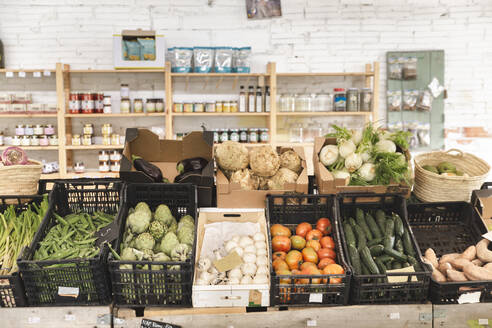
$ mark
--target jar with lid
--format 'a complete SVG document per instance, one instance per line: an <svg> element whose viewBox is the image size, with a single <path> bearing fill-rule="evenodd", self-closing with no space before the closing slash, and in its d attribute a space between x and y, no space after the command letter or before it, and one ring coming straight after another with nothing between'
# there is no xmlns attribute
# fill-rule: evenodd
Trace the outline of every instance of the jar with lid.
<svg viewBox="0 0 492 328"><path fill-rule="evenodd" d="M40 146L40 141L38 136L31 136L31 146Z"/></svg>
<svg viewBox="0 0 492 328"><path fill-rule="evenodd" d="M81 144L81 136L78 134L74 134L72 137L72 145L75 146L80 146Z"/></svg>
<svg viewBox="0 0 492 328"><path fill-rule="evenodd" d="M112 134L111 137L111 144L114 145L120 145L120 135L118 134Z"/></svg>
<svg viewBox="0 0 492 328"><path fill-rule="evenodd" d="M372 109L372 103L373 93L371 89L369 88L362 88L360 94L360 99L359 103L360 107L360 111L367 112L371 111Z"/></svg>
<svg viewBox="0 0 492 328"><path fill-rule="evenodd" d="M44 131L44 126L40 124L36 124L33 129L33 134L35 135L39 135L37 136L45 134Z"/></svg>
<svg viewBox="0 0 492 328"><path fill-rule="evenodd" d="M40 146L48 146L49 144L49 140L47 135L44 135L39 137L39 142Z"/></svg>
<svg viewBox="0 0 492 328"><path fill-rule="evenodd" d="M315 111L333 111L333 94L327 93L321 93L316 95L315 106Z"/></svg>
<svg viewBox="0 0 492 328"><path fill-rule="evenodd" d="M131 107L131 103L129 98L122 98L120 104L120 113L130 113Z"/></svg>
<svg viewBox="0 0 492 328"><path fill-rule="evenodd" d="M73 168L75 173L80 174L85 172L85 167L83 162L76 162Z"/></svg>
<svg viewBox="0 0 492 328"><path fill-rule="evenodd" d="M125 98L130 98L130 94L129 85L127 84L121 84L120 92L120 96L122 99Z"/></svg>
<svg viewBox="0 0 492 328"><path fill-rule="evenodd" d="M111 114L112 112L112 106L110 105L104 105L103 112L105 114Z"/></svg>
<svg viewBox="0 0 492 328"><path fill-rule="evenodd" d="M134 109L134 113L143 113L143 100L139 98L135 98L134 101L133 107Z"/></svg>
<svg viewBox="0 0 492 328"><path fill-rule="evenodd" d="M55 129L53 125L51 124L47 124L46 126L45 124L44 130L44 134L49 136L50 135L56 134L55 133Z"/></svg>
<svg viewBox="0 0 492 328"><path fill-rule="evenodd" d="M280 111L283 112L293 112L295 108L294 107L295 105L294 100L294 96L291 94L282 94L280 97Z"/></svg>
<svg viewBox="0 0 492 328"><path fill-rule="evenodd" d="M239 134L239 129L231 129L230 131L229 140L232 141L239 142L240 139Z"/></svg>
<svg viewBox="0 0 492 328"><path fill-rule="evenodd" d="M311 95L306 93L307 94L300 94L296 96L295 101L295 111L300 112L307 112L311 111L312 100Z"/></svg>
<svg viewBox="0 0 492 328"><path fill-rule="evenodd" d="M99 161L106 161L110 160L110 157L108 151L102 150L103 151L99 151L99 155L98 157Z"/></svg>
<svg viewBox="0 0 492 328"><path fill-rule="evenodd" d="M215 103L211 102L207 103L206 103L205 107L205 111L208 112L215 112L216 110Z"/></svg>
<svg viewBox="0 0 492 328"><path fill-rule="evenodd" d="M356 112L358 111L358 107L359 93L357 88L349 88L346 95L347 100L346 105L346 110L349 112Z"/></svg>
<svg viewBox="0 0 492 328"><path fill-rule="evenodd" d="M334 88L334 111L341 112L347 111L346 110L346 96L345 89L343 88Z"/></svg>
<svg viewBox="0 0 492 328"><path fill-rule="evenodd" d="M257 128L250 128L249 131L248 138L248 142L251 143L258 143L259 139L258 130Z"/></svg>
<svg viewBox="0 0 492 328"><path fill-rule="evenodd" d="M52 146L58 146L58 139L57 135L51 135L53 136L49 136L49 145Z"/></svg>
<svg viewBox="0 0 492 328"><path fill-rule="evenodd" d="M102 135L105 136L109 136L111 135L113 131L112 126L112 124L103 124L102 128L101 132L102 130Z"/></svg>
<svg viewBox="0 0 492 328"><path fill-rule="evenodd" d="M156 112L162 113L163 111L164 113L164 100L162 98L158 98L156 99L155 100L155 106Z"/></svg>
<svg viewBox="0 0 492 328"><path fill-rule="evenodd" d="M30 136L34 135L34 132L33 125L25 125L24 131L24 135Z"/></svg>
<svg viewBox="0 0 492 328"><path fill-rule="evenodd" d="M192 103L184 103L183 106L183 112L190 113L192 113L194 109L194 104Z"/></svg>
<svg viewBox="0 0 492 328"><path fill-rule="evenodd" d="M154 100L155 99L147 99L146 102L146 112L149 113L154 113L156 110L156 104Z"/></svg>
<svg viewBox="0 0 492 328"><path fill-rule="evenodd" d="M230 112L234 113L238 112L238 102L236 101L231 101L230 104Z"/></svg>
<svg viewBox="0 0 492 328"><path fill-rule="evenodd" d="M268 143L269 141L269 129L267 128L263 128L261 129L260 130L260 138L259 138L261 143Z"/></svg>
<svg viewBox="0 0 492 328"><path fill-rule="evenodd" d="M111 136L109 135L103 135L103 140L102 138L103 145L108 146L112 145L111 144Z"/></svg>
<svg viewBox="0 0 492 328"><path fill-rule="evenodd" d="M108 161L99 161L99 172L104 173L106 173L110 171L110 162Z"/></svg>
<svg viewBox="0 0 492 328"><path fill-rule="evenodd" d="M19 143L23 146L30 146L31 143L30 136L23 135L21 139L21 143Z"/></svg>
<svg viewBox="0 0 492 328"><path fill-rule="evenodd" d="M116 150L115 151L114 149L110 155L110 160L113 161L120 161L122 156L120 152Z"/></svg>
<svg viewBox="0 0 492 328"><path fill-rule="evenodd" d="M25 129L24 125L16 125L15 132L16 136L21 136L25 135Z"/></svg>
<svg viewBox="0 0 492 328"><path fill-rule="evenodd" d="M119 172L120 170L120 162L118 161L112 162L114 161L110 162L110 171L113 172Z"/></svg>
<svg viewBox="0 0 492 328"><path fill-rule="evenodd" d="M91 146L92 144L92 135L83 135L82 140L82 145L87 146Z"/></svg>
<svg viewBox="0 0 492 328"><path fill-rule="evenodd" d="M240 129L239 138L241 143L247 143L248 141L248 130L249 129L244 128Z"/></svg>
<svg viewBox="0 0 492 328"><path fill-rule="evenodd" d="M104 95L103 98L103 105L106 106L111 106L111 95Z"/></svg>
<svg viewBox="0 0 492 328"><path fill-rule="evenodd" d="M13 146L20 146L21 144L21 136L16 135L16 136L13 137L11 142Z"/></svg>
<svg viewBox="0 0 492 328"><path fill-rule="evenodd" d="M223 112L228 113L232 112L231 111L231 105L229 101L224 101L223 104Z"/></svg>
<svg viewBox="0 0 492 328"><path fill-rule="evenodd" d="M83 130L83 134L86 135L93 135L94 133L94 129L93 124L89 123L85 124L84 125Z"/></svg>
<svg viewBox="0 0 492 328"><path fill-rule="evenodd" d="M228 131L227 129L220 129L220 134L219 139L220 143L222 143L229 140L229 136Z"/></svg>
<svg viewBox="0 0 492 328"><path fill-rule="evenodd" d="M80 95L77 93L70 93L69 98L69 113L72 114L79 114L81 110L81 102Z"/></svg>
<svg viewBox="0 0 492 328"><path fill-rule="evenodd" d="M184 104L179 102L175 102L173 105L173 112L183 112L184 110Z"/></svg>
<svg viewBox="0 0 492 328"><path fill-rule="evenodd" d="M213 139L214 141L212 142L216 143L219 143L220 138L219 135L219 129L213 129Z"/></svg>
<svg viewBox="0 0 492 328"><path fill-rule="evenodd" d="M223 102L219 101L217 101L215 107L216 112L223 112Z"/></svg>
<svg viewBox="0 0 492 328"><path fill-rule="evenodd" d="M82 94L82 103L81 101L82 107L82 113L86 114L90 114L94 112L95 102L94 95L96 95L89 92L87 92Z"/></svg>
<svg viewBox="0 0 492 328"><path fill-rule="evenodd" d="M205 106L205 104L201 102L197 102L199 103L194 103L194 112L204 112Z"/></svg>
<svg viewBox="0 0 492 328"><path fill-rule="evenodd" d="M96 93L95 95L94 93L95 99L95 112L98 113L103 113L103 109L104 105L103 103L104 97L104 93Z"/></svg>

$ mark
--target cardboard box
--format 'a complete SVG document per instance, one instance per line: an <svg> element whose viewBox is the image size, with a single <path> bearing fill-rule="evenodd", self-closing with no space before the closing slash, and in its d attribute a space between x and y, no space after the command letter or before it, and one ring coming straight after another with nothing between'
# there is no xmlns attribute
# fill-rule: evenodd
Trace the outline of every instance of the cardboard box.
<svg viewBox="0 0 492 328"><path fill-rule="evenodd" d="M199 214L197 228L197 238L195 264L195 271L192 292L192 297L193 307L210 307L263 306L265 307L270 305L270 278L268 284L234 285L210 285L206 286L196 285L196 281L199 275L197 271L197 264L200 259L202 248L206 224L218 222L248 222L259 223L261 232L265 235L265 240L268 240L267 228L265 214L264 210L231 209L223 210L209 208L211 209L201 209ZM270 255L271 251L267 250L268 262L269 267L271 262ZM223 245L216 245L219 248ZM241 235L240 230L237 235ZM270 266L268 271L271 272Z"/></svg>
<svg viewBox="0 0 492 328"><path fill-rule="evenodd" d="M131 162L132 155L139 156L160 168L164 176L172 182L178 174L176 167L177 163L182 160L197 157L201 157L205 159L209 162L202 172L201 176L194 176L192 180L183 181L183 183L192 183L197 185L199 207L208 207L213 206L214 182L213 139L213 132L209 131L201 132L193 132L184 137L183 140L160 140L157 135L146 129L128 128L126 132L125 145L120 166L120 178L125 181L130 182L153 182L146 174L135 170Z"/></svg>
<svg viewBox="0 0 492 328"><path fill-rule="evenodd" d="M238 184L234 183L230 183L228 179L220 169L217 170L216 180L217 198L217 207L222 208L265 208L266 195L273 194L277 195L294 192L307 194L309 181L308 181L306 161L303 147L297 147L287 148L277 147L277 152L280 154L290 149L292 149L301 157L303 170L300 173L296 184L285 184L285 190L242 190ZM253 147L247 147L249 151Z"/></svg>
<svg viewBox="0 0 492 328"><path fill-rule="evenodd" d="M379 194L384 193L396 193L405 195L408 199L409 195L410 197L411 187L405 184L391 184L386 186L382 185L364 186L347 186L348 181L344 179L335 179L331 172L320 162L318 154L325 145L329 145L331 144L336 145L336 138L329 138L317 137L314 142L313 161L314 172L319 194L335 194L344 192L345 193L363 193L370 192Z"/></svg>
<svg viewBox="0 0 492 328"><path fill-rule="evenodd" d="M477 214L481 217L489 231L492 230L492 190L486 187L480 190L473 190L471 198L471 202L474 207Z"/></svg>
<svg viewBox="0 0 492 328"><path fill-rule="evenodd" d="M121 34L117 34L113 35L113 60L115 69L164 69L165 65L166 49L165 39L163 35L159 35L154 31L132 30L123 30ZM150 37L155 39L155 60L125 60L123 53L123 40L126 38L137 38L140 37Z"/></svg>

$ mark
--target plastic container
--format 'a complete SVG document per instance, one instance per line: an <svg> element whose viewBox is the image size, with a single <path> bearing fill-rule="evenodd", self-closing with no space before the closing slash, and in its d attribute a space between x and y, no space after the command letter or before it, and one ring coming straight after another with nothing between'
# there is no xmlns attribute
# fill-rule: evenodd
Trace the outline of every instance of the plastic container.
<svg viewBox="0 0 492 328"><path fill-rule="evenodd" d="M424 303L427 299L431 273L426 266L421 260L421 254L407 220L406 202L403 196L391 194L351 194L347 193L337 195L337 224L339 228L345 257L353 273L352 277L350 301L351 304L403 304ZM343 227L342 219L346 217L355 217L355 209L360 207L363 211L380 209L384 210L386 214L393 212L398 214L402 219L404 227L409 230L412 245L416 253L416 259L422 269L420 271L408 273L390 273L375 275L370 275L356 274L353 269L348 253L347 244ZM405 282L394 282L390 283L386 282L389 277L400 277L404 278Z"/></svg>
<svg viewBox="0 0 492 328"><path fill-rule="evenodd" d="M435 252L438 258L447 253L461 253L468 247L475 244L482 239L481 235L487 232L487 228L470 203L462 202L444 202L440 203L433 203L411 204L407 206L409 223L422 253L428 248L432 248ZM435 304L457 304L461 295L472 292L481 292L480 302L492 302L492 281L445 282L441 283L431 279L430 286L430 300Z"/></svg>
<svg viewBox="0 0 492 328"><path fill-rule="evenodd" d="M270 274L271 278L270 304L278 306L325 306L346 305L349 297L350 279L350 271L346 263L339 237L338 228L335 223L336 212L335 207L335 196L330 195L303 195L295 196L285 195L273 196L271 195L267 197L267 209L268 237L269 249L272 250L270 226L279 223L293 230L301 222L305 221L315 225L318 219L324 217L330 218L332 225L332 230L331 237L334 239L337 256L336 262L344 268L346 274L338 275L297 275L296 278L310 279L310 283L313 279L322 278L320 279L341 278L341 283L337 284L306 284L302 285L293 283L289 284L280 284L281 280L288 279L292 276L278 276L272 270Z"/></svg>
<svg viewBox="0 0 492 328"><path fill-rule="evenodd" d="M114 304L121 307L146 307L150 306L173 307L191 307L191 300L195 258L196 238L196 233L191 258L185 262L161 262L139 261L118 261L113 259L112 255L109 256L109 268L114 298ZM119 250L119 246L122 240L129 208L142 201L147 203L153 212L159 204L166 204L178 221L184 215L191 215L197 223L197 197L196 186L191 184L139 183L137 184L128 184L125 191L125 200L118 215L118 219L121 223L118 239L115 246L115 250ZM146 270L138 269L136 265L151 265L163 265L163 270ZM132 265L132 269L119 269L122 264Z"/></svg>
<svg viewBox="0 0 492 328"><path fill-rule="evenodd" d="M73 259L40 261L32 259L38 244L44 237L55 222L53 213L63 216L80 211L90 213L101 211L110 214L117 214L122 190L122 181L115 179L77 179L75 180L57 180L51 194L51 204L47 214L40 226L30 247L25 249L18 260L19 269L24 283L29 306L92 305L105 305L111 303L111 294L106 263L108 248L102 246L98 255L90 259ZM59 296L60 287L68 287L79 293L77 297ZM69 265L64 267L49 267L55 264L64 264Z"/></svg>

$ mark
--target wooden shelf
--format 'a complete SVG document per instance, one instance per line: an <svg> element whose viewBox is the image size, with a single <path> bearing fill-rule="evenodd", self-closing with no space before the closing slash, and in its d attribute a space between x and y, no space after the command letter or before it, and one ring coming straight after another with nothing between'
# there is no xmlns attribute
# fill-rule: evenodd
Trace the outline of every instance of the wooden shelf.
<svg viewBox="0 0 492 328"><path fill-rule="evenodd" d="M83 173L79 174L71 171L69 171L65 176L70 179L85 178L115 178L119 177L119 172L111 172L103 173L96 171L87 171Z"/></svg>
<svg viewBox="0 0 492 328"><path fill-rule="evenodd" d="M59 147L57 146L16 146L25 150L42 151L50 150L55 151L59 149ZM6 149L7 148L12 146L14 145L9 145L7 146L0 146L0 150Z"/></svg>
<svg viewBox="0 0 492 328"><path fill-rule="evenodd" d="M60 173L52 173L48 174L41 174L41 179L60 179L61 177Z"/></svg>
<svg viewBox="0 0 492 328"><path fill-rule="evenodd" d="M163 73L165 72L165 68L161 68L163 69L120 69L122 70L114 69L83 69L65 70L64 73L81 73L79 74L88 73Z"/></svg>
<svg viewBox="0 0 492 328"><path fill-rule="evenodd" d="M253 77L268 76L268 74L262 73L171 73L172 78L173 77Z"/></svg>
<svg viewBox="0 0 492 328"><path fill-rule="evenodd" d="M226 116L252 116L250 117L259 116L270 116L270 113L263 113L235 112L203 112L183 113L176 113L174 112L170 115L175 116Z"/></svg>
<svg viewBox="0 0 492 328"><path fill-rule="evenodd" d="M98 113L90 114L67 114L63 115L66 117L75 118L98 118L107 117L105 118L112 117L165 117L167 113L161 112L159 113L120 113L102 114Z"/></svg>
<svg viewBox="0 0 492 328"><path fill-rule="evenodd" d="M305 72L307 73L300 72L298 73L277 73L278 78L279 77L343 77L347 76L358 77L358 76L363 77L369 77L374 76L374 72L340 72L326 73L322 72L318 73L315 72L311 73Z"/></svg>
<svg viewBox="0 0 492 328"><path fill-rule="evenodd" d="M277 115L280 116L367 116L373 113L371 112L278 112Z"/></svg>
<svg viewBox="0 0 492 328"><path fill-rule="evenodd" d="M0 118L56 118L57 116L57 114L56 113L50 114L36 114L26 113L22 114L20 113L18 114L0 114Z"/></svg>
<svg viewBox="0 0 492 328"><path fill-rule="evenodd" d="M65 148L68 150L104 150L123 149L124 147L124 145L101 145L81 146L77 146L67 145Z"/></svg>
<svg viewBox="0 0 492 328"><path fill-rule="evenodd" d="M51 73L56 73L56 70L54 69L10 69L6 68L8 69L0 69L0 73L11 72L17 73L20 72L30 73L39 72L43 72L48 71Z"/></svg>

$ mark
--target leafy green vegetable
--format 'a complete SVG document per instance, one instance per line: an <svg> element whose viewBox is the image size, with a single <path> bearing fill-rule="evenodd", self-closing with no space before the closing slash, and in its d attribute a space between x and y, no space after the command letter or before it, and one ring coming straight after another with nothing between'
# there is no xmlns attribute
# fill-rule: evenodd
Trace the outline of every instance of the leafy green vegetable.
<svg viewBox="0 0 492 328"><path fill-rule="evenodd" d="M398 147L404 151L409 149L409 145L408 141L412 135L412 133L408 131L399 131L391 133L389 139L393 141L396 145Z"/></svg>
<svg viewBox="0 0 492 328"><path fill-rule="evenodd" d="M326 134L325 137L326 138L333 137L337 139L337 143L338 143L343 140L349 140L352 136L352 135L349 130L343 127L340 127L334 124L330 126L335 130L335 132Z"/></svg>
<svg viewBox="0 0 492 328"><path fill-rule="evenodd" d="M387 185L393 182L398 183L404 182L410 185L410 182L407 176L407 173L409 169L406 161L402 161L401 153L391 153L383 152L381 153L375 153L374 157L374 161L376 164L376 177L373 182L379 185Z"/></svg>

